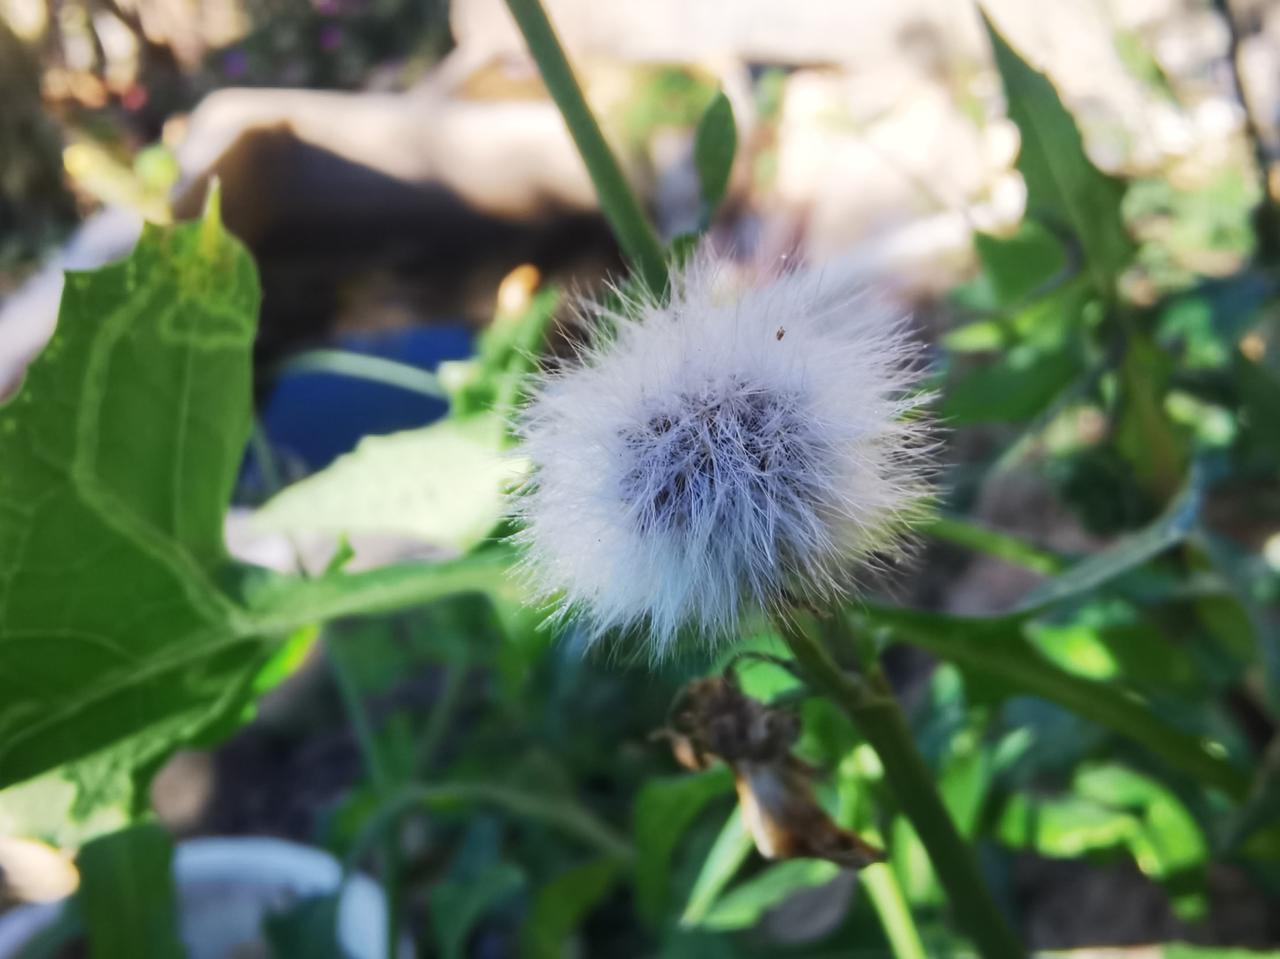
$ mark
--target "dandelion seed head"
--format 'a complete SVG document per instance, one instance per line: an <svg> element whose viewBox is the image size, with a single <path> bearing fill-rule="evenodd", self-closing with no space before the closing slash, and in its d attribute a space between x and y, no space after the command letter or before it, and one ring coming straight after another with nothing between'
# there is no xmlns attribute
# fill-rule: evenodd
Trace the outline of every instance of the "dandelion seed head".
<svg viewBox="0 0 1280 959"><path fill-rule="evenodd" d="M614 631L642 631L655 659L668 653L679 630L690 630L711 641L731 637L744 615L795 601L828 602L850 593L860 567L893 552L927 491L928 439L915 349L903 316L847 272L805 270L737 283L726 264L704 253L674 276L669 302L632 301L615 310L587 309L593 332L575 360L544 375L520 419L521 451L532 464L530 479L516 499L526 571L538 595L554 603L557 617L580 620L593 641Z"/></svg>

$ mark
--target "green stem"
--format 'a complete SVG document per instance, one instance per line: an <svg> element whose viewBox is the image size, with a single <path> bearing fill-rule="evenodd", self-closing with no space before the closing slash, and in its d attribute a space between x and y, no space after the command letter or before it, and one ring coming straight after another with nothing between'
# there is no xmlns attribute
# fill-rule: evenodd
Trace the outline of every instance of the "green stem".
<svg viewBox="0 0 1280 959"><path fill-rule="evenodd" d="M279 364L273 372L276 379L286 374L313 373L327 373L387 385L436 399L447 399L448 395L435 373L400 361L338 349L313 349L298 354Z"/></svg>
<svg viewBox="0 0 1280 959"><path fill-rule="evenodd" d="M900 707L874 657L865 657L863 674L856 679L842 671L823 644L795 620L779 623L782 634L810 684L841 707L850 717L879 757L889 786L928 853L939 880L948 895L955 918L974 943L983 959L1019 959L1027 955L987 890L971 848L960 835L940 797L931 772L917 748ZM848 630L843 618L832 619L831 627ZM857 639L843 634L840 639Z"/></svg>
<svg viewBox="0 0 1280 959"><path fill-rule="evenodd" d="M928 959L927 955L904 895L890 866L886 864L880 864L864 870L859 877L881 922L895 959ZM865 834L868 840L875 841L871 834Z"/></svg>
<svg viewBox="0 0 1280 959"><path fill-rule="evenodd" d="M655 296L663 296L668 282L666 257L656 234L635 195L628 185L619 166L587 104L553 28L539 0L507 0L507 4L537 65L547 90L561 112L594 185L602 211L628 260Z"/></svg>
<svg viewBox="0 0 1280 959"><path fill-rule="evenodd" d="M442 686L419 743L416 768L424 773L429 770L435 759L442 740L453 718L464 687L468 672L465 664L442 666Z"/></svg>
<svg viewBox="0 0 1280 959"><path fill-rule="evenodd" d="M391 795L393 783L375 739L372 725L356 684L343 659L334 647L333 633L328 633L325 640L327 657L341 699L356 736L368 773L376 791L385 798ZM378 834L382 840L382 879L386 909L388 959L397 959L400 921L399 883L400 861L399 849L400 817L396 815L379 824Z"/></svg>
<svg viewBox="0 0 1280 959"><path fill-rule="evenodd" d="M353 843L347 855L346 872L350 872L366 853L375 837L380 834L386 823L414 809L423 808L433 811L486 806L560 832L594 848L608 858L628 863L634 858L634 852L627 838L586 810L566 800L546 799L503 786L486 783L443 783L438 785L411 785L403 787L387 799L365 825Z"/></svg>

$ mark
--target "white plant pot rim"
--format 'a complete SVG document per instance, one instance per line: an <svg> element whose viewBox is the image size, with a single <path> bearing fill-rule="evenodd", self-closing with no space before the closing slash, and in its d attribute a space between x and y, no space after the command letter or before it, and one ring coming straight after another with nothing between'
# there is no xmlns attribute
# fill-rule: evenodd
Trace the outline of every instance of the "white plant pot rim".
<svg viewBox="0 0 1280 959"><path fill-rule="evenodd" d="M185 840L175 847L173 870L180 895L201 886L224 886L287 895L300 899L335 892L342 879L342 866L332 855L323 850L280 839L263 837L207 837ZM347 881L339 904L338 935L345 952L354 959L379 959L386 955L386 908L382 889L365 874L353 874ZM13 959L31 938L57 921L65 900L25 905L0 916L0 959Z"/></svg>

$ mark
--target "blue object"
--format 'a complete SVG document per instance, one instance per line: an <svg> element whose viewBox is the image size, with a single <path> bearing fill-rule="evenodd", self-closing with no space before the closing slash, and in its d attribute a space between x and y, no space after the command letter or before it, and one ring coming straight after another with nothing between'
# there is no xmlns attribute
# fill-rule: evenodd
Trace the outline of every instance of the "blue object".
<svg viewBox="0 0 1280 959"><path fill-rule="evenodd" d="M360 376L306 367L291 370L286 362L282 374L269 393L260 414L267 441L291 474L286 479L295 478L300 465L309 472L321 469L356 446L361 437L421 427L445 415L447 401L389 383ZM345 336L327 344L324 348L385 359L422 370L434 371L442 361L468 358L472 353L472 333L462 326L433 326ZM252 448L246 462L245 479L258 475Z"/></svg>

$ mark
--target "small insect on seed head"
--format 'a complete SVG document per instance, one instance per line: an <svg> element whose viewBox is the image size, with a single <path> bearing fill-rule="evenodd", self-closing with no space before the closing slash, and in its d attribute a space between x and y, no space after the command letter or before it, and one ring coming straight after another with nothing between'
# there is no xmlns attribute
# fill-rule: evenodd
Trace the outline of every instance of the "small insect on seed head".
<svg viewBox="0 0 1280 959"><path fill-rule="evenodd" d="M522 452L532 465L530 479L515 501L526 570L540 596L554 602L561 617L578 619L593 640L613 631L637 630L646 636L654 659L668 653L679 630L714 639L731 636L744 613L781 608L790 597L810 603L837 600L851 589L859 566L893 551L926 492L928 440L915 348L907 334L905 318L850 274L810 269L735 283L731 267L704 252L674 275L669 301L632 300L618 310L587 309L596 331L574 362L544 376L518 422Z"/></svg>

